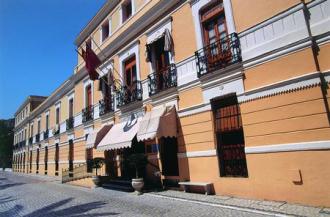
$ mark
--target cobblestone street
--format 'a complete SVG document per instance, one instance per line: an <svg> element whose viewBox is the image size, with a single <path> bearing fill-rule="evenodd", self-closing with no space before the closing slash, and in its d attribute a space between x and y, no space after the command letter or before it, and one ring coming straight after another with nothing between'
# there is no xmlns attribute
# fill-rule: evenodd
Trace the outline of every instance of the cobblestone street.
<svg viewBox="0 0 330 217"><path fill-rule="evenodd" d="M274 213L240 209L230 208L226 208L209 204L199 203L182 200L158 197L150 194L145 194L139 197L133 193L129 193L107 190L100 188L92 190L83 188L60 184L60 182L46 177L36 177L12 173L0 172L0 216L8 217L9 216L45 216L49 217L54 216L132 216L136 217L141 216L233 216L277 216Z"/></svg>

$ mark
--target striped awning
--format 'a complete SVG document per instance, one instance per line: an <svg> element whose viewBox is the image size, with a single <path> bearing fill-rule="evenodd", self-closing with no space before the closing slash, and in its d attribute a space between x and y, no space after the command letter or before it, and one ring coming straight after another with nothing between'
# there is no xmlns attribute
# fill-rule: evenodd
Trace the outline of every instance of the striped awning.
<svg viewBox="0 0 330 217"><path fill-rule="evenodd" d="M177 135L177 119L175 106L166 107L162 106L160 107L156 107L151 110L151 111L146 113L141 121L139 129L137 133L137 140L139 141L143 141L157 138L166 137L176 137Z"/></svg>
<svg viewBox="0 0 330 217"><path fill-rule="evenodd" d="M106 150L112 150L124 148L131 147L133 138L136 136L141 118L138 118L134 116L136 115L132 115L127 121L121 123L115 124L107 134L98 145L97 150L105 151Z"/></svg>
<svg viewBox="0 0 330 217"><path fill-rule="evenodd" d="M98 129L93 131L92 133L88 134L86 144L86 149L92 148L96 148L101 141L104 137L109 131L111 129L112 125L106 125Z"/></svg>

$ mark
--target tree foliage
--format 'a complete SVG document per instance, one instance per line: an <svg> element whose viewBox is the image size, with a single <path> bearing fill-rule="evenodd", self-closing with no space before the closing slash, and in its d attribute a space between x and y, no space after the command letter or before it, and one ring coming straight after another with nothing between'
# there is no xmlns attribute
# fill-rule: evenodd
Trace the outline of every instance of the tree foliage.
<svg viewBox="0 0 330 217"><path fill-rule="evenodd" d="M12 162L13 146L13 139L14 135L13 130L13 120L11 119L9 120L0 120L0 168L7 168L11 167Z"/></svg>

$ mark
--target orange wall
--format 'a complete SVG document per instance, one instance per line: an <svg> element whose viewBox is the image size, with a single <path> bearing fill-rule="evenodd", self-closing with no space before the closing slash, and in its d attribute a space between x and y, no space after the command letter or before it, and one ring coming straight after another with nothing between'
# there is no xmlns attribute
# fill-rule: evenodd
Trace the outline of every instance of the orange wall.
<svg viewBox="0 0 330 217"><path fill-rule="evenodd" d="M330 156L330 151L304 151L300 152L290 152L259 154L251 154L247 155L247 159L249 178L240 178L220 177L219 173L217 157L189 158L190 181L206 181L213 182L217 194L259 199L286 201L293 203L298 203L319 206L330 206L330 190L327 184L330 178L330 174L328 170L315 170L315 168L329 168L330 164L328 160ZM303 183L300 185L294 184L292 181L297 174L297 170L301 170Z"/></svg>
<svg viewBox="0 0 330 217"><path fill-rule="evenodd" d="M241 0L232 0L232 6L237 33L243 31L272 17L273 16L286 10L293 6L298 5L301 1L299 0L278 0L272 1L266 0L268 1L262 0L247 0L249 1Z"/></svg>
<svg viewBox="0 0 330 217"><path fill-rule="evenodd" d="M174 43L175 57L175 61L177 62L181 61L194 54L195 51L197 50L196 45L196 40L195 31L192 14L191 9L189 4L185 4L182 8L174 13L173 12L172 18L173 16L173 29L172 31L173 35L172 35Z"/></svg>
<svg viewBox="0 0 330 217"><path fill-rule="evenodd" d="M313 58L313 54L311 49L308 48L301 51L296 52L279 58L272 61L261 64L249 69L245 69L245 78L244 83L246 91L266 85L289 79L295 77L310 73L312 73L316 71L315 63Z"/></svg>
<svg viewBox="0 0 330 217"><path fill-rule="evenodd" d="M330 140L330 130L323 99L321 88L318 86L316 87L270 97L241 104L242 119L243 121L246 146L252 146L268 144L275 144L321 140Z"/></svg>

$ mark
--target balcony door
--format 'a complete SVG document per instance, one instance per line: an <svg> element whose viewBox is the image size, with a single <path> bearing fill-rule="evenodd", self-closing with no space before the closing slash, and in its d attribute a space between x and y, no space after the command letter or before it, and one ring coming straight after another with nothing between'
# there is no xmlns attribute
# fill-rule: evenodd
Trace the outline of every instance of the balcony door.
<svg viewBox="0 0 330 217"><path fill-rule="evenodd" d="M164 87L164 77L170 64L169 57L169 52L168 52L164 50L165 42L165 37L160 38L160 39L153 43L154 47L155 61L154 65L156 73L158 89L162 90Z"/></svg>
<svg viewBox="0 0 330 217"><path fill-rule="evenodd" d="M70 118L73 117L73 99L70 99L69 102L69 116Z"/></svg>
<svg viewBox="0 0 330 217"><path fill-rule="evenodd" d="M216 5L212 5L204 10L201 15L202 26L204 39L205 51L207 55L207 59L209 64L218 64L221 62L230 60L231 55L230 48L230 41L228 37L228 33L226 24L226 20L223 5L218 3Z"/></svg>
<svg viewBox="0 0 330 217"><path fill-rule="evenodd" d="M92 92L91 85L88 85L86 88L86 107L88 107L92 106Z"/></svg>
<svg viewBox="0 0 330 217"><path fill-rule="evenodd" d="M125 61L124 66L124 77L126 90L125 93L124 100L128 102L133 101L136 96L137 86L137 76L136 61L136 57L134 56Z"/></svg>
<svg viewBox="0 0 330 217"><path fill-rule="evenodd" d="M124 67L125 75L125 85L126 85L128 89L132 89L136 85L137 77L136 63L136 59L135 56L134 56L125 61Z"/></svg>

